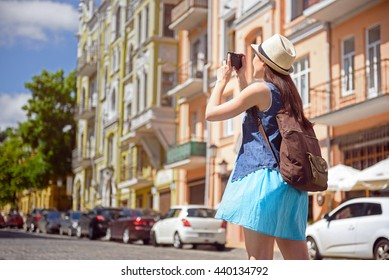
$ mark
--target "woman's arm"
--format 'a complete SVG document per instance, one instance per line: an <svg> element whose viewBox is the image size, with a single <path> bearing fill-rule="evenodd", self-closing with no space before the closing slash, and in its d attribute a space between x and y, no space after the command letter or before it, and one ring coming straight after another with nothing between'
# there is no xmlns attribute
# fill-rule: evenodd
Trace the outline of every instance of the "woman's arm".
<svg viewBox="0 0 389 280"><path fill-rule="evenodd" d="M253 106L258 106L259 110L266 110L270 105L271 97L269 88L263 83L256 82L251 84L243 89L240 94L227 102L222 103L222 95L226 85L230 79L232 71L232 68L230 64L230 58L228 57L227 63L218 69L217 81L206 108L206 119L209 121L219 121L228 119L236 116L245 111ZM244 87L245 78L241 80Z"/></svg>

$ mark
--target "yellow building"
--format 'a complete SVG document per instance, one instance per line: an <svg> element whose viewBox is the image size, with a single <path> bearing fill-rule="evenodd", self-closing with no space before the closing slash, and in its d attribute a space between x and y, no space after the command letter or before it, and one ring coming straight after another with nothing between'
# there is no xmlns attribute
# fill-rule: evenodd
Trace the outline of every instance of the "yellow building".
<svg viewBox="0 0 389 280"><path fill-rule="evenodd" d="M89 209L97 205L135 207L160 209L159 199L161 193L170 192L174 179L171 172L163 167L166 150L175 143L175 117L172 98L165 94L171 85L177 59L177 43L171 30L164 28L170 21L171 1L133 1L105 0L98 7L94 7L94 1L84 1L80 9L80 28L78 52L78 80L77 99L78 109L76 116L78 122L77 137L77 148L74 152L73 169L75 174L73 194L73 209ZM168 198L168 207L175 196Z"/></svg>

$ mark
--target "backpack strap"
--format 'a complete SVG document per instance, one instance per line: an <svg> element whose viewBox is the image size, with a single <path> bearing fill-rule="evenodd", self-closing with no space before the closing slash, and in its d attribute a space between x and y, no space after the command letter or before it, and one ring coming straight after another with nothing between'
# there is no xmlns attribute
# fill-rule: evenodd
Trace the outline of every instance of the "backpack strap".
<svg viewBox="0 0 389 280"><path fill-rule="evenodd" d="M263 127L262 122L260 117L258 117L254 110L254 109L250 112L252 112L254 119L255 120L257 120L257 123L259 132L261 132L263 139L265 139L266 142L269 147L272 154L274 158L277 163L278 167L280 167L280 163L279 163L277 158L270 144L269 139L268 139L264 128Z"/></svg>

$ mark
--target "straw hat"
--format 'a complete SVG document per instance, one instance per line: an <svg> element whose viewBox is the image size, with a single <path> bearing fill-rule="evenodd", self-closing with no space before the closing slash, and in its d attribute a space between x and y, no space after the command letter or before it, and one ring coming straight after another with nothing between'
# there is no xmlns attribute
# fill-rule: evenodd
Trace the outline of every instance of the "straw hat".
<svg viewBox="0 0 389 280"><path fill-rule="evenodd" d="M296 52L294 47L292 43L288 39L283 36L279 34L276 34L271 37L259 45L251 44L251 46L254 50L257 55L270 67L281 74L288 75L293 72L293 66L292 66L296 56Z"/></svg>

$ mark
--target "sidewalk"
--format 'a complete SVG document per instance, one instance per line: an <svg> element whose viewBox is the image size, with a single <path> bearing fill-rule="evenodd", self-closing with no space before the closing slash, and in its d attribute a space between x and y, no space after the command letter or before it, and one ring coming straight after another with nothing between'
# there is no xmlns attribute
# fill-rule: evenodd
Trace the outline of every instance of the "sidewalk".
<svg viewBox="0 0 389 280"><path fill-rule="evenodd" d="M226 247L231 248L236 248L245 249L245 245L244 242L235 243L229 242L227 242L226 245ZM280 253L280 251L275 241L274 251Z"/></svg>

